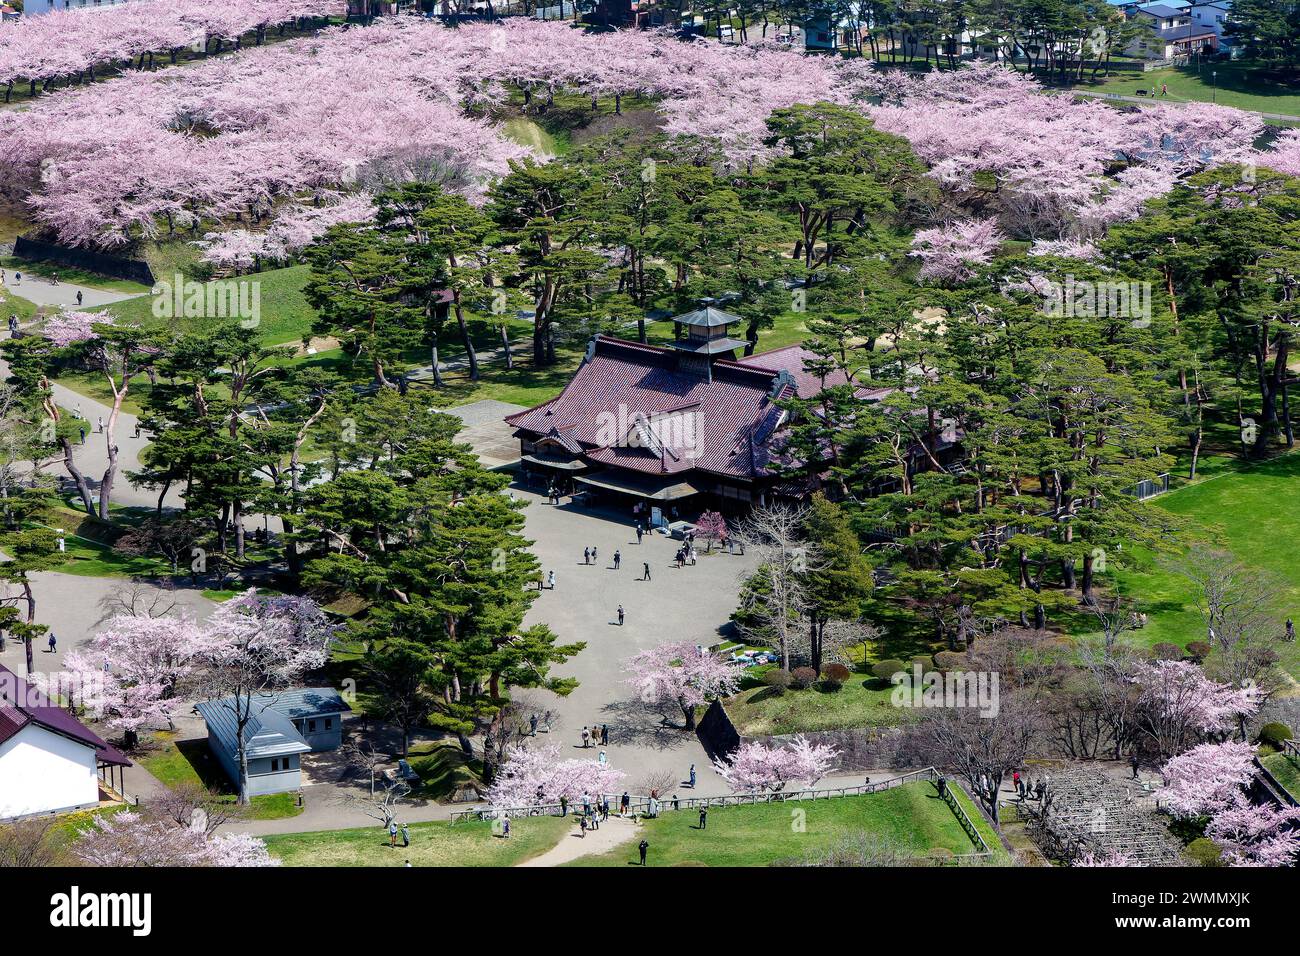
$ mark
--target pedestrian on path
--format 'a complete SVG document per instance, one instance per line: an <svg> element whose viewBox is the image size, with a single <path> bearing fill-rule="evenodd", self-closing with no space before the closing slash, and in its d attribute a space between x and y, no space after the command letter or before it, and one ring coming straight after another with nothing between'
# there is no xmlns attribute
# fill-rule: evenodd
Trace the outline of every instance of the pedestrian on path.
<svg viewBox="0 0 1300 956"><path fill-rule="evenodd" d="M1139 770L1140 763L1138 755L1135 752L1130 759L1133 779L1140 779Z"/></svg>
<svg viewBox="0 0 1300 956"><path fill-rule="evenodd" d="M551 569L548 573L547 583L549 589L554 590L555 588L555 571Z"/></svg>
<svg viewBox="0 0 1300 956"><path fill-rule="evenodd" d="M695 765L692 763L689 769L689 786L695 790L697 778Z"/></svg>
<svg viewBox="0 0 1300 956"><path fill-rule="evenodd" d="M590 547L584 547L584 565L590 565Z"/></svg>
<svg viewBox="0 0 1300 956"><path fill-rule="evenodd" d="M588 727L584 726L581 732L581 744L583 749L587 749L589 747L590 735Z"/></svg>
<svg viewBox="0 0 1300 956"><path fill-rule="evenodd" d="M390 838L390 847L396 848L396 843L398 831L397 825L395 821L390 821L388 829Z"/></svg>
<svg viewBox="0 0 1300 956"><path fill-rule="evenodd" d="M620 799L620 813L624 814L628 813L630 806L630 798L629 793L625 790Z"/></svg>
<svg viewBox="0 0 1300 956"><path fill-rule="evenodd" d="M620 627L624 625L625 616L625 612L623 607L620 603L617 610L618 624Z"/></svg>
<svg viewBox="0 0 1300 956"><path fill-rule="evenodd" d="M621 555L620 551L616 550L613 557L613 570L619 570L621 562Z"/></svg>
<svg viewBox="0 0 1300 956"><path fill-rule="evenodd" d="M138 420L137 421L134 427L134 438L138 440L141 436L141 425Z"/></svg>
<svg viewBox="0 0 1300 956"><path fill-rule="evenodd" d="M643 581L649 582L651 579L651 571L649 562L643 562Z"/></svg>
<svg viewBox="0 0 1300 956"><path fill-rule="evenodd" d="M609 733L607 724L602 724L600 737L602 746L607 746L609 741Z"/></svg>
<svg viewBox="0 0 1300 956"><path fill-rule="evenodd" d="M83 445L85 444L86 430L84 426L79 427L80 440L79 444Z"/></svg>
<svg viewBox="0 0 1300 956"><path fill-rule="evenodd" d="M83 303L83 292L79 290L76 294L76 301L78 306L81 306Z"/></svg>
<svg viewBox="0 0 1300 956"><path fill-rule="evenodd" d="M703 830L707 829L707 815L708 811L707 806L701 806L699 813L699 829Z"/></svg>
<svg viewBox="0 0 1300 956"><path fill-rule="evenodd" d="M55 634L51 632L48 639L48 645L49 653L53 654L57 653L57 642Z"/></svg>
<svg viewBox="0 0 1300 956"><path fill-rule="evenodd" d="M607 755L605 750L601 749L598 754L598 762L601 767L607 766Z"/></svg>
<svg viewBox="0 0 1300 956"><path fill-rule="evenodd" d="M581 838L585 839L587 824L587 817L584 815L579 818L579 829Z"/></svg>
<svg viewBox="0 0 1300 956"><path fill-rule="evenodd" d="M400 828L403 847L409 847L410 843L410 836L407 824L403 823Z"/></svg>
<svg viewBox="0 0 1300 956"><path fill-rule="evenodd" d="M596 546L591 547L591 556L593 564L598 562L598 550Z"/></svg>
<svg viewBox="0 0 1300 956"><path fill-rule="evenodd" d="M601 804L601 813L603 820L608 820L610 807L609 806L609 800L607 794L602 797Z"/></svg>
<svg viewBox="0 0 1300 956"><path fill-rule="evenodd" d="M536 736L539 720L538 715L534 712L530 717L529 723L530 727L530 736Z"/></svg>
<svg viewBox="0 0 1300 956"><path fill-rule="evenodd" d="M561 810L561 816L563 817L567 816L568 810L568 801L567 796L561 795L559 802Z"/></svg>
<svg viewBox="0 0 1300 956"><path fill-rule="evenodd" d="M640 865L644 867L647 861L647 854L649 845L647 840L643 839L639 845L639 851Z"/></svg>
<svg viewBox="0 0 1300 956"><path fill-rule="evenodd" d="M511 835L511 825L509 816L503 817L502 834L504 839L509 839Z"/></svg>
<svg viewBox="0 0 1300 956"><path fill-rule="evenodd" d="M642 542L644 531L639 521L636 526L636 532L637 542L639 546Z"/></svg>
<svg viewBox="0 0 1300 956"><path fill-rule="evenodd" d="M97 421L96 432L102 434L104 431L104 422L102 416L98 416Z"/></svg>

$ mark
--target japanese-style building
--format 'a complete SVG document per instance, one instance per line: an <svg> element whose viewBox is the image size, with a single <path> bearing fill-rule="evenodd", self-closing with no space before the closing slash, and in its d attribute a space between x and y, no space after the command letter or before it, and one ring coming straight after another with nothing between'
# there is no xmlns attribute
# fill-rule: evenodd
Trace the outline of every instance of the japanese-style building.
<svg viewBox="0 0 1300 956"><path fill-rule="evenodd" d="M711 305L674 318L677 337L671 346L657 346L598 335L591 340L581 366L559 397L506 418L520 442L523 469L553 484L621 495L667 509L690 498L689 507L726 507L733 511L764 502L772 495L804 493L785 485L775 467L786 413L776 402L786 398L816 396L826 385L803 367L812 354L797 345L739 359L747 343L731 336L730 327L742 320Z"/></svg>

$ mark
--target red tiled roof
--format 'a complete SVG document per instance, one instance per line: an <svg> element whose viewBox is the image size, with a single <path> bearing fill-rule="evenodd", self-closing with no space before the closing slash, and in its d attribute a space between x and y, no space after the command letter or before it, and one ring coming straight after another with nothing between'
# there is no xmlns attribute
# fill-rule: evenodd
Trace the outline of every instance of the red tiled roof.
<svg viewBox="0 0 1300 956"><path fill-rule="evenodd" d="M768 461L768 440L780 423L782 413L773 402L772 392L780 371L728 360L714 361L712 379L678 370L676 350L597 335L594 349L558 398L506 418L507 423L539 437L555 432L580 445L590 460L648 473L673 474L698 469L735 477L753 478L762 472ZM651 440L628 446L624 432L640 423L662 424ZM795 388L783 383L777 397L792 397Z"/></svg>
<svg viewBox="0 0 1300 956"><path fill-rule="evenodd" d="M815 361L820 357L801 345L797 344L743 358L739 362L753 367L788 372L795 380L798 396L803 399L812 398L827 388L847 384L848 374L838 370L824 378L805 369L805 362ZM870 396L878 392L882 397L893 389L857 388L858 396Z"/></svg>
<svg viewBox="0 0 1300 956"><path fill-rule="evenodd" d="M116 749L93 733L62 708L54 705L41 693L4 666L0 664L0 743L5 742L30 723L95 748L98 762L130 767L130 761Z"/></svg>

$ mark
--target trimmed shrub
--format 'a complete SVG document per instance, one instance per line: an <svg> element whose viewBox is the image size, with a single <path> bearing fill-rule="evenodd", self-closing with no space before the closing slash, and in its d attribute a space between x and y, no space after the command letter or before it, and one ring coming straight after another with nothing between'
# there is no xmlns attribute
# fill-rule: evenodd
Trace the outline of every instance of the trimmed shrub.
<svg viewBox="0 0 1300 956"><path fill-rule="evenodd" d="M942 672L948 672L964 668L967 664L967 659L965 654L953 651L943 651L934 655L935 666Z"/></svg>
<svg viewBox="0 0 1300 956"><path fill-rule="evenodd" d="M1213 867L1222 866L1222 852L1219 846L1212 840L1206 837L1202 837L1192 841L1185 849L1186 855L1198 865L1204 867Z"/></svg>
<svg viewBox="0 0 1300 956"><path fill-rule="evenodd" d="M818 676L816 671L810 667L800 667L794 669L791 673L791 679L790 684L793 688L801 690L812 686L816 681Z"/></svg>
<svg viewBox="0 0 1300 956"><path fill-rule="evenodd" d="M918 665L922 673L934 670L934 660L931 656L925 655L919 655L912 658L909 663L909 671L913 673Z"/></svg>
<svg viewBox="0 0 1300 956"><path fill-rule="evenodd" d="M792 676L789 671L779 668L774 668L763 674L761 680L770 689L774 696L781 696L792 682Z"/></svg>
<svg viewBox="0 0 1300 956"><path fill-rule="evenodd" d="M1292 730L1283 722L1270 722L1261 727L1258 736L1258 741L1277 750L1283 749L1283 742L1293 739Z"/></svg>
<svg viewBox="0 0 1300 956"><path fill-rule="evenodd" d="M1212 650L1211 645L1203 641L1195 641L1188 644L1187 649L1188 654L1192 656L1196 663L1202 663L1210 654Z"/></svg>
<svg viewBox="0 0 1300 956"><path fill-rule="evenodd" d="M1182 660L1185 655L1184 649L1178 645L1166 642L1162 642L1155 645L1151 648L1151 655L1156 660L1178 661Z"/></svg>
<svg viewBox="0 0 1300 956"><path fill-rule="evenodd" d="M823 666L821 675L823 688L835 691L839 691L849 679L851 675L849 668L840 663L831 663Z"/></svg>
<svg viewBox="0 0 1300 956"><path fill-rule="evenodd" d="M887 659L879 662L872 667L872 673L876 678L889 683L894 674L900 671L907 672L907 666L903 661L895 659Z"/></svg>

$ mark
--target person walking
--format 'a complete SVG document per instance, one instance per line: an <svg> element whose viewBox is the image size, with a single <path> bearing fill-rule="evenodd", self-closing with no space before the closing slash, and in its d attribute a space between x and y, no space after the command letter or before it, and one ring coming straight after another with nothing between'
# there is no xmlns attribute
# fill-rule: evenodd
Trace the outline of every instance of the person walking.
<svg viewBox="0 0 1300 956"><path fill-rule="evenodd" d="M547 581L549 589L554 590L555 586L556 578L554 569L547 572L548 574Z"/></svg>
<svg viewBox="0 0 1300 956"><path fill-rule="evenodd" d="M673 808L675 811L680 810L680 802L678 794L674 793L672 799L673 804Z"/></svg>
<svg viewBox="0 0 1300 956"><path fill-rule="evenodd" d="M538 715L534 712L530 717L529 723L530 727L530 736L536 737L539 720Z"/></svg>
<svg viewBox="0 0 1300 956"><path fill-rule="evenodd" d="M617 571L620 567L621 561L621 554L619 550L615 550L613 557L613 569Z"/></svg>
<svg viewBox="0 0 1300 956"><path fill-rule="evenodd" d="M579 817L579 829L581 838L585 839L587 826L587 817L584 815Z"/></svg>
<svg viewBox="0 0 1300 956"><path fill-rule="evenodd" d="M1130 759L1132 773L1132 777L1136 780L1140 778L1139 771L1140 761L1138 756L1135 752Z"/></svg>
<svg viewBox="0 0 1300 956"><path fill-rule="evenodd" d="M390 820L388 828L390 839L390 847L395 848L398 834L398 828L396 822L392 820Z"/></svg>
<svg viewBox="0 0 1300 956"><path fill-rule="evenodd" d="M689 786L693 789L695 789L697 780L696 769L695 765L692 763L689 769Z"/></svg>
<svg viewBox="0 0 1300 956"><path fill-rule="evenodd" d="M620 627L624 625L625 615L624 607L620 604L618 607L617 612L618 624Z"/></svg>
<svg viewBox="0 0 1300 956"><path fill-rule="evenodd" d="M647 854L649 845L647 840L643 839L639 844L639 853L640 865L644 867L647 863Z"/></svg>
<svg viewBox="0 0 1300 956"><path fill-rule="evenodd" d="M601 812L603 820L608 820L610 807L609 806L608 794L602 796L601 807Z"/></svg>
<svg viewBox="0 0 1300 956"><path fill-rule="evenodd" d="M588 727L584 725L581 732L581 745L583 749L587 749L589 747L590 735Z"/></svg>
<svg viewBox="0 0 1300 956"><path fill-rule="evenodd" d="M591 554L590 547L584 547L584 565L590 565L591 559Z"/></svg>
<svg viewBox="0 0 1300 956"><path fill-rule="evenodd" d="M701 806L699 813L699 829L703 830L707 829L707 815L708 811L707 806Z"/></svg>
<svg viewBox="0 0 1300 956"><path fill-rule="evenodd" d="M591 555L593 564L598 562L598 549L595 545L591 549Z"/></svg>
<svg viewBox="0 0 1300 956"><path fill-rule="evenodd" d="M509 839L511 835L511 824L509 816L503 817L502 832L503 839Z"/></svg>
<svg viewBox="0 0 1300 956"><path fill-rule="evenodd" d="M600 741L602 746L608 746L609 740L608 724L602 724L601 726Z"/></svg>
<svg viewBox="0 0 1300 956"><path fill-rule="evenodd" d="M637 541L638 545L642 544L643 534L644 536L644 531L639 521L636 526L636 533Z"/></svg>
<svg viewBox="0 0 1300 956"><path fill-rule="evenodd" d="M630 806L630 798L629 793L625 790L620 799L620 813L625 814L629 812Z"/></svg>
<svg viewBox="0 0 1300 956"><path fill-rule="evenodd" d="M76 294L76 301L79 308L83 303L83 292L79 290Z"/></svg>
<svg viewBox="0 0 1300 956"><path fill-rule="evenodd" d="M403 847L410 847L410 837L408 825L404 823L400 827L400 831Z"/></svg>
<svg viewBox="0 0 1300 956"><path fill-rule="evenodd" d="M649 562L643 562L643 578L642 580L647 582L651 581L651 571Z"/></svg>
<svg viewBox="0 0 1300 956"><path fill-rule="evenodd" d="M57 642L55 634L51 632L48 639L48 645L49 653L53 654L57 653Z"/></svg>
<svg viewBox="0 0 1300 956"><path fill-rule="evenodd" d="M104 422L102 416L98 416L97 419L96 432L102 434L104 431Z"/></svg>
<svg viewBox="0 0 1300 956"><path fill-rule="evenodd" d="M559 802L561 810L561 816L566 818L568 811L568 800L566 795L560 795Z"/></svg>

